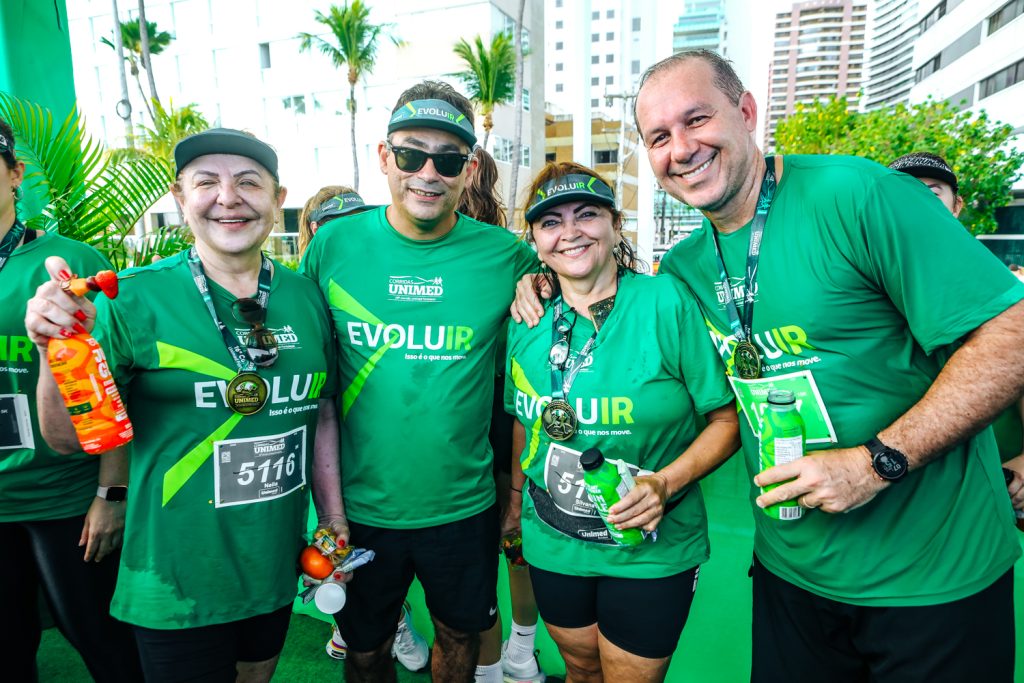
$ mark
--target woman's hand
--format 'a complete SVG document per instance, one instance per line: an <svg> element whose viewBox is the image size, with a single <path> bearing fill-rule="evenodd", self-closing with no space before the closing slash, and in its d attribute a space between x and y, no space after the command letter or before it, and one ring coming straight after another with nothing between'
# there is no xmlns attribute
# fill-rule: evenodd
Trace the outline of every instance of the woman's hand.
<svg viewBox="0 0 1024 683"><path fill-rule="evenodd" d="M25 322L29 338L40 348L46 348L50 338L70 337L74 333L85 333L91 330L95 321L96 313L94 305L86 298L70 294L61 287L61 283L70 280L73 276L66 261L62 257L52 256L46 259L45 266L52 279L39 286L34 297L28 301Z"/></svg>
<svg viewBox="0 0 1024 683"><path fill-rule="evenodd" d="M618 529L640 528L649 533L656 529L664 514L666 502L669 496L669 486L666 477L658 471L648 476L642 476L635 479L636 486L624 497L609 509L608 522L613 524Z"/></svg>

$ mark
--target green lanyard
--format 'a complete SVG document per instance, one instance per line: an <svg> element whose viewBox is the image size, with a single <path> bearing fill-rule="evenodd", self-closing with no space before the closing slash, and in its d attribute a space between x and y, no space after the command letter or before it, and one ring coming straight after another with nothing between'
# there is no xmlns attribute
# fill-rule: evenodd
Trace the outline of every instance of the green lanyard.
<svg viewBox="0 0 1024 683"><path fill-rule="evenodd" d="M13 225L0 243L0 270L2 270L6 263L21 240L26 230L24 225L16 219Z"/></svg>

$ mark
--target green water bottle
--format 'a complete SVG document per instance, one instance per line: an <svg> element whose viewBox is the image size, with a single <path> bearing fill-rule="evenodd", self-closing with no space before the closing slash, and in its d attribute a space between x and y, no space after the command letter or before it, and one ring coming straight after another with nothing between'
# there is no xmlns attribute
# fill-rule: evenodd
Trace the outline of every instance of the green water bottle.
<svg viewBox="0 0 1024 683"><path fill-rule="evenodd" d="M805 434L804 423L796 407L794 392L786 390L770 390L768 396L768 404L763 416L760 446L760 458L761 470L791 462L804 456ZM783 520L793 520L802 518L804 510L794 499L763 508L766 515L774 519ZM770 491L781 484L774 484L762 488L762 492Z"/></svg>
<svg viewBox="0 0 1024 683"><path fill-rule="evenodd" d="M644 542L644 533L638 528L619 530L607 520L608 510L629 492L631 487L623 479L615 466L605 460L601 451L596 448L589 448L580 455L580 464L583 470L584 484L587 494L595 505L611 536L619 545L634 546Z"/></svg>

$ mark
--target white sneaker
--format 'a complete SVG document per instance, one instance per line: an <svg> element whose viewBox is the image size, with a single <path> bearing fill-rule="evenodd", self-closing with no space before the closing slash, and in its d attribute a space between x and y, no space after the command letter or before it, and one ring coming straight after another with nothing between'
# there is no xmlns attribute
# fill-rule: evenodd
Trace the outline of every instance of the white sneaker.
<svg viewBox="0 0 1024 683"><path fill-rule="evenodd" d="M401 617L399 621L392 650L392 656L398 660L407 670L414 672L419 671L427 665L429 658L429 648L424 638L414 629L411 619L409 603L405 602L403 606Z"/></svg>
<svg viewBox="0 0 1024 683"><path fill-rule="evenodd" d="M326 654L334 659L343 660L347 657L347 645L341 635L336 625L332 625L333 628L332 637L325 646Z"/></svg>
<svg viewBox="0 0 1024 683"><path fill-rule="evenodd" d="M508 640L502 643L501 664L505 683L542 683L546 682L546 676L540 668L536 653L525 663L514 662L507 657L507 650Z"/></svg>

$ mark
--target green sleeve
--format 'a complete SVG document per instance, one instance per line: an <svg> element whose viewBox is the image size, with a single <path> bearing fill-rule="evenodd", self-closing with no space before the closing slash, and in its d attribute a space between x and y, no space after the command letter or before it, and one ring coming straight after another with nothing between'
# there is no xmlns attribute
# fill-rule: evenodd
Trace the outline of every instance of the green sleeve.
<svg viewBox="0 0 1024 683"><path fill-rule="evenodd" d="M540 263L536 253L532 247L523 239L516 240L515 267L515 279L517 283L524 275L531 273L539 272Z"/></svg>
<svg viewBox="0 0 1024 683"><path fill-rule="evenodd" d="M735 401L735 397L727 380L723 363L709 336L706 324L695 299L689 288L673 279L678 288L680 304L677 325L680 377L685 384L698 413L703 414Z"/></svg>
<svg viewBox="0 0 1024 683"><path fill-rule="evenodd" d="M958 340L1024 297L1024 285L982 244L965 230L940 201L917 179L893 172L876 178L868 189L858 215L851 257L857 266L884 291L904 316L915 339L928 353Z"/></svg>
<svg viewBox="0 0 1024 683"><path fill-rule="evenodd" d="M300 260L298 271L301 274L311 279L319 285L319 276L318 278L319 265L322 255L322 247L324 240L321 234L323 230L318 230L310 242Z"/></svg>
<svg viewBox="0 0 1024 683"><path fill-rule="evenodd" d="M515 390L514 379L512 375L512 367L515 336L517 336L517 329L519 325L513 322L509 322L507 326L506 345L506 351L504 359L504 408L505 412L511 415L515 416Z"/></svg>
<svg viewBox="0 0 1024 683"><path fill-rule="evenodd" d="M110 370L122 393L124 393L133 376L134 354L131 333L119 302L111 300L104 295L96 298L97 317L93 331L93 335L102 348Z"/></svg>
<svg viewBox="0 0 1024 683"><path fill-rule="evenodd" d="M316 295L320 302L322 323L322 327L324 331L323 349L327 363L327 377L320 398L332 398L337 396L339 392L338 342L335 329L326 302L318 289Z"/></svg>

